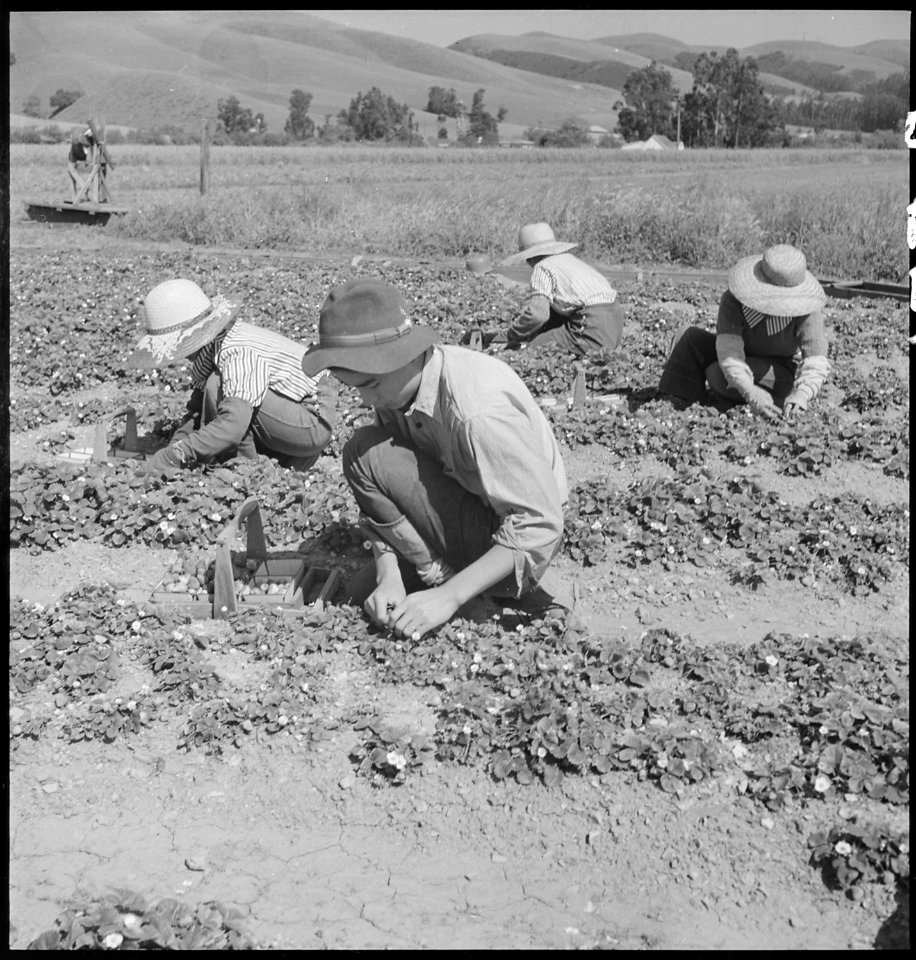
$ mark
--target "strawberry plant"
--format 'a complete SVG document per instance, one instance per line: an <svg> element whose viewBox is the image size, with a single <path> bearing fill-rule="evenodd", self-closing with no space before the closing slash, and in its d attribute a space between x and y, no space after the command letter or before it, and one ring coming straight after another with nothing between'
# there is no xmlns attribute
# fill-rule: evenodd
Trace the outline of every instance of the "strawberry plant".
<svg viewBox="0 0 916 960"><path fill-rule="evenodd" d="M359 775L367 778L374 787L402 785L410 775L421 770L432 748L427 737L420 734L398 731L383 723L368 718L358 721L354 729L366 731L362 740L351 750L349 757Z"/></svg>
<svg viewBox="0 0 916 960"><path fill-rule="evenodd" d="M193 907L170 897L151 903L141 895L128 890L115 891L87 901L74 901L55 920L53 928L39 935L29 945L28 949L45 950L103 949L108 950L241 950L257 949L258 945L247 932L243 913L218 901L206 902Z"/></svg>
<svg viewBox="0 0 916 960"><path fill-rule="evenodd" d="M821 870L825 883L829 889L841 891L850 899L857 901L864 899L866 884L879 883L890 885L909 883L909 856L908 835L891 832L888 828L872 824L863 824L853 821L834 826L828 832L816 832L808 838L811 865Z"/></svg>

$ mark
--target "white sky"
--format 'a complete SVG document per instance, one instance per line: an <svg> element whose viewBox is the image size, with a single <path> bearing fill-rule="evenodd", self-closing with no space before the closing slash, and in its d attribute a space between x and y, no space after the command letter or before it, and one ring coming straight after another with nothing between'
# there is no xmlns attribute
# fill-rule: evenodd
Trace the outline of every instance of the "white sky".
<svg viewBox="0 0 916 960"><path fill-rule="evenodd" d="M852 46L878 39L910 39L910 10L599 10L310 10L304 12L356 28L377 31L446 47L460 39L477 34L492 33L517 36L537 31L575 39L593 39L604 36L648 32L663 35L686 43L734 46L738 49L771 40L798 40L819 41L840 46Z"/></svg>

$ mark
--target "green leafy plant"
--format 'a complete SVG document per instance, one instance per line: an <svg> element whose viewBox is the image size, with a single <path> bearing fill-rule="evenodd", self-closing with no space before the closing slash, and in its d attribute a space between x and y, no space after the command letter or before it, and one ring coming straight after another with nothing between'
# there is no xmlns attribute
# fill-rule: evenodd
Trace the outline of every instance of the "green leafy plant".
<svg viewBox="0 0 916 960"><path fill-rule="evenodd" d="M218 901L210 901L193 907L172 898L165 898L152 903L139 894L126 890L116 890L91 900L73 903L56 919L53 928L41 934L30 943L28 949L49 950L106 949L111 950L244 950L259 948L246 929L243 913Z"/></svg>

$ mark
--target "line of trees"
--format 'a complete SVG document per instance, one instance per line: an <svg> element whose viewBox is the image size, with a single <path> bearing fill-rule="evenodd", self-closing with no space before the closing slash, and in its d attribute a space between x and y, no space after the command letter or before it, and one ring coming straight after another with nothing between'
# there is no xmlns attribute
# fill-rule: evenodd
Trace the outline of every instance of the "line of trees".
<svg viewBox="0 0 916 960"><path fill-rule="evenodd" d="M680 97L670 72L653 60L648 66L630 72L622 89L623 100L613 104L618 113L617 131L628 141L648 139L654 133L680 139L690 147L757 147L785 143L785 124L793 124L867 132L902 129L908 102L909 70L866 85L861 99L846 97L804 96L798 100L768 96L761 81L758 61L754 57L741 58L734 47L721 54L714 52L691 55L692 89Z"/></svg>

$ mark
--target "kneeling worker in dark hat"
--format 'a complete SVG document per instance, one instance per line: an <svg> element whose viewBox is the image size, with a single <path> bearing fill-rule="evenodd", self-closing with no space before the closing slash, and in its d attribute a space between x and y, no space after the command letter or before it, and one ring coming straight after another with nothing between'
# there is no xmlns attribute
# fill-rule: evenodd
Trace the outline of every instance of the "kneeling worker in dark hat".
<svg viewBox="0 0 916 960"><path fill-rule="evenodd" d="M147 333L138 344L132 359L139 367L155 367L184 360L192 361L191 375L192 393L187 406L188 416L167 445L142 465L143 472L167 474L200 462L222 461L237 456L255 459L262 452L290 469L305 470L312 466L331 439L337 386L330 377L307 378L301 368L305 347L276 332L236 319L241 304L217 295L211 300L197 284L187 279L171 279L156 285L146 297L143 312Z"/></svg>
<svg viewBox="0 0 916 960"><path fill-rule="evenodd" d="M350 600L363 604L371 617L400 635L418 638L449 620L465 602L480 595L517 599L525 609L545 609L559 600L545 588L545 573L561 547L567 480L558 444L541 409L517 374L499 359L457 346L439 345L430 328L412 324L400 291L380 280L356 280L332 289L321 309L318 342L307 351L302 366L309 377L327 368L336 379L358 391L363 401L376 410L376 424L358 429L344 447L342 469L361 511L375 558L349 584Z"/></svg>

